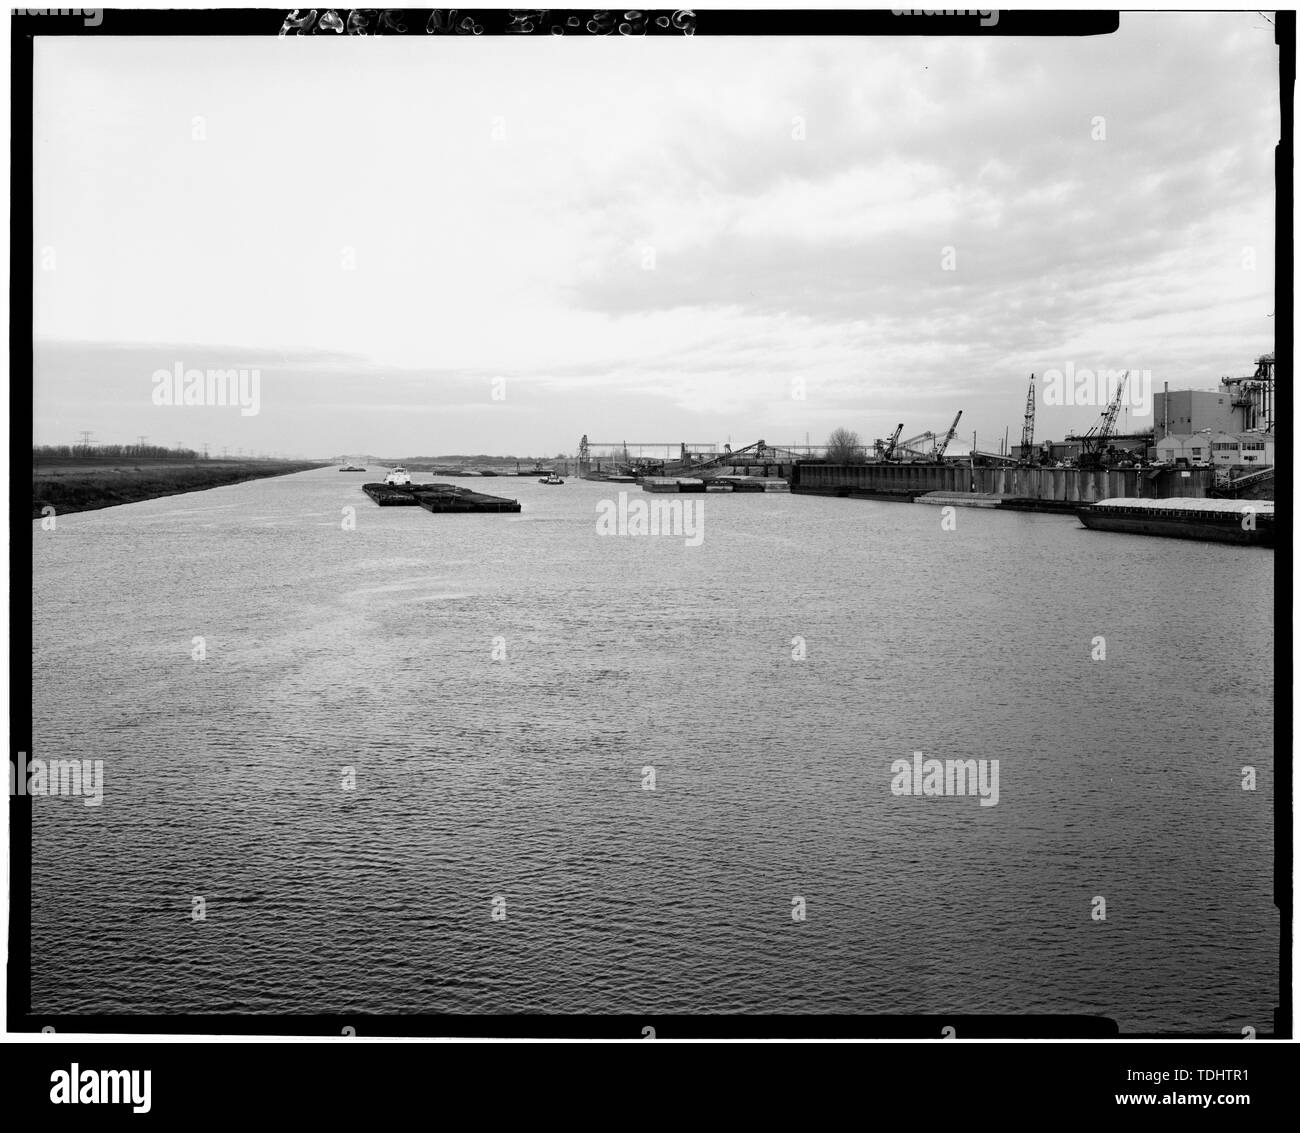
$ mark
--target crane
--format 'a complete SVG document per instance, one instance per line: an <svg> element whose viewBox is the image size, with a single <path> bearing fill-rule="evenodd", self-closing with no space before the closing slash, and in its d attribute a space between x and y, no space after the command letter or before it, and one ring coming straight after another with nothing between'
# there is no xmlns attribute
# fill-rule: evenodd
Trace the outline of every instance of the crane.
<svg viewBox="0 0 1300 1133"><path fill-rule="evenodd" d="M898 442L894 448L894 455L904 454L913 458L927 456L919 447L923 442L932 442L937 439L935 434L930 430Z"/></svg>
<svg viewBox="0 0 1300 1133"><path fill-rule="evenodd" d="M901 455L904 459L923 460L930 462L941 461L946 448L955 435L957 425L962 415L960 410L951 427L942 439L934 431L928 431L895 443L891 454L896 457ZM924 450L921 446L927 443L933 447Z"/></svg>
<svg viewBox="0 0 1300 1133"><path fill-rule="evenodd" d="M1113 433L1129 371L1124 371L1120 377L1114 394L1104 410L1100 419L1081 439L1081 447L1078 463L1079 468L1103 468L1103 458L1109 438Z"/></svg>
<svg viewBox="0 0 1300 1133"><path fill-rule="evenodd" d="M888 460L892 458L894 452L903 427L903 423L899 423L888 441L883 441L877 440L876 445L878 454L882 460Z"/></svg>
<svg viewBox="0 0 1300 1133"><path fill-rule="evenodd" d="M1024 464L1033 463L1033 444L1035 413L1035 390L1034 386L1035 376L1031 373L1022 432L1021 451L1020 461Z"/></svg>
<svg viewBox="0 0 1300 1133"><path fill-rule="evenodd" d="M960 421L963 411L959 410L948 432L942 441L936 447L934 454L934 458L937 462L942 460L947 447L955 435L959 421Z"/></svg>

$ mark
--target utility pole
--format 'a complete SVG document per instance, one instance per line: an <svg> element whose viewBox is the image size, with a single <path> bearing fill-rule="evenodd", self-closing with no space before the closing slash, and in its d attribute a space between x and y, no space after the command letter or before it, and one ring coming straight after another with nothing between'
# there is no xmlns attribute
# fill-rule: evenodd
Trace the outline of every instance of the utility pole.
<svg viewBox="0 0 1300 1133"><path fill-rule="evenodd" d="M93 435L93 431L81 431L79 435L81 439L81 444L88 447L91 443L91 439Z"/></svg>

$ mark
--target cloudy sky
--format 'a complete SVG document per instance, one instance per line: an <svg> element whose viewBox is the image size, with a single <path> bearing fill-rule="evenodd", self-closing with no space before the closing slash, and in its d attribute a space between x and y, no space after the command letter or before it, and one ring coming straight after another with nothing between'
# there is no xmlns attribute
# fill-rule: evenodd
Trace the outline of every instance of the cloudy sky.
<svg viewBox="0 0 1300 1133"><path fill-rule="evenodd" d="M1260 14L1126 14L1117 35L1083 39L597 39L593 38L141 39L83 37L37 41L35 117L36 440L66 443L88 428L102 441L151 440L312 454L571 453L584 432L595 440L820 443L838 425L872 437L944 429L962 408L961 438L995 450L1007 425L1017 442L1028 376L1055 366L1150 370L1156 388L1210 388L1273 346L1273 150L1279 131L1276 46ZM182 366L260 369L261 412L153 405L154 371ZM1039 440L1090 425L1096 408L1039 408Z"/></svg>

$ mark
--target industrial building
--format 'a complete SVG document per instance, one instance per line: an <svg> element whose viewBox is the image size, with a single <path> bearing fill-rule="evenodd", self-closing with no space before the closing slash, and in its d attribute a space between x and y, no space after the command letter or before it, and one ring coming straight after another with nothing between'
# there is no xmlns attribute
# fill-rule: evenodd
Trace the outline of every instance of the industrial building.
<svg viewBox="0 0 1300 1133"><path fill-rule="evenodd" d="M1156 442L1156 458L1162 462L1206 464L1227 468L1263 468L1275 465L1275 443L1273 435L1260 432L1244 432L1232 433L1207 431L1189 434L1170 434Z"/></svg>
<svg viewBox="0 0 1300 1133"><path fill-rule="evenodd" d="M1208 429L1216 433L1225 433L1241 426L1240 415L1235 416L1229 392L1222 387L1218 390L1183 390L1154 393L1154 408L1157 440L1172 436L1192 436Z"/></svg>
<svg viewBox="0 0 1300 1133"><path fill-rule="evenodd" d="M1266 354L1256 359L1256 372L1250 377L1223 377L1217 390L1168 390L1167 382L1164 391L1155 393L1153 401L1157 440L1173 435L1188 436L1209 431L1220 435L1257 430L1271 432L1273 428L1274 354Z"/></svg>

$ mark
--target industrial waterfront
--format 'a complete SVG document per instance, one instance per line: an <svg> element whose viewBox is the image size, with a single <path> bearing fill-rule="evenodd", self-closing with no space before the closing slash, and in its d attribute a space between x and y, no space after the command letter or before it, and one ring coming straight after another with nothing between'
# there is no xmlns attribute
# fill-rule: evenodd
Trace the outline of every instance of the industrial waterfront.
<svg viewBox="0 0 1300 1133"><path fill-rule="evenodd" d="M959 410L945 433L929 431L901 440L904 424L867 447L853 430L837 429L827 445L780 446L762 440L732 450L731 445L643 444L580 441L575 466L585 479L639 481L649 490L694 492L744 479L751 490L773 489L784 476L793 491L852 497L911 501L942 494L945 504L1072 512L1108 499L1203 498L1273 500L1275 462L1275 355L1268 353L1255 358L1250 376L1222 378L1218 390L1169 390L1152 395L1149 374L1050 371L1044 380L1060 405L1062 384L1088 390L1089 402L1105 402L1093 427L1060 443L1043 441L1035 374L1030 374L1019 445L1009 445L1009 426L996 452L979 451L975 434L963 456L948 455L964 412ZM1154 426L1135 433L1118 432L1119 414L1130 406L1154 412Z"/></svg>
<svg viewBox="0 0 1300 1133"><path fill-rule="evenodd" d="M947 531L934 508L773 493L708 494L705 539L601 537L600 506L636 485L510 481L519 515L439 515L370 505L355 477L324 469L67 517L48 535L34 525L33 750L104 761L103 805L50 798L33 807L32 954L60 960L33 966L33 1010L52 1012L630 1012L1083 1014L1114 1019L1123 1032L1227 1032L1268 1025L1278 994L1270 797L1240 789L1244 762L1268 785L1273 769L1271 602L1224 602L1222 579L1238 594L1272 594L1274 557L1249 548L1108 536L1061 515L969 510ZM893 794L890 765L914 756L1000 760L998 805ZM806 919L791 921L792 898L806 901Z"/></svg>

